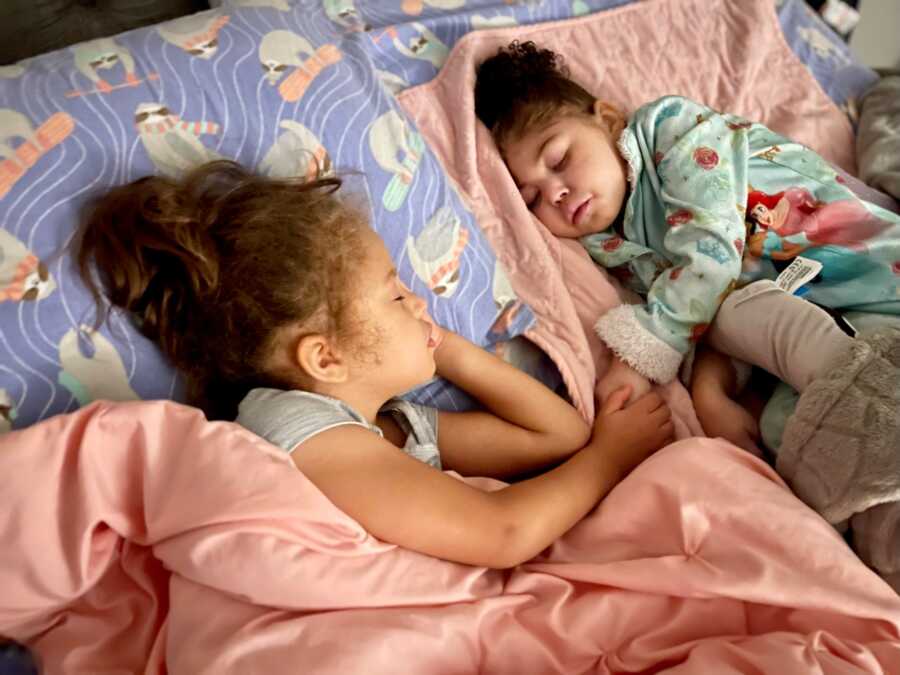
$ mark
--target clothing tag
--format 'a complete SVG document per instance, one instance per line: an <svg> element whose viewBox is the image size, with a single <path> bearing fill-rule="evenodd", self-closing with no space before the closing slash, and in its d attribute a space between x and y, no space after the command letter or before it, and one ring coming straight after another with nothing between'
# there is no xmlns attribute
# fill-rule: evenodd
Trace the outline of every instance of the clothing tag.
<svg viewBox="0 0 900 675"><path fill-rule="evenodd" d="M820 262L799 256L797 256L793 261L778 277L775 282L778 287L787 292L793 294L802 286L817 276L823 266Z"/></svg>

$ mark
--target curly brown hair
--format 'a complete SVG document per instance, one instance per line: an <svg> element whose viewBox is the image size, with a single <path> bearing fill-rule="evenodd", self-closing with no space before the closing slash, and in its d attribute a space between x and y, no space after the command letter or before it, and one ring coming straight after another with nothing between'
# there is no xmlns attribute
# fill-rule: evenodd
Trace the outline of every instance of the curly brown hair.
<svg viewBox="0 0 900 675"><path fill-rule="evenodd" d="M189 401L201 407L211 419L234 419L239 400L253 387L298 388L300 375L272 365L271 357L280 329L292 325L347 341L354 331L347 275L360 248L359 232L367 224L363 214L339 201L333 193L343 184L340 178L274 179L256 175L230 161L215 161L199 167L179 181L153 175L113 189L89 206L77 243L78 268L98 307L96 327L106 318L108 310L101 297L135 316L144 335L155 341L187 379Z"/></svg>
<svg viewBox="0 0 900 675"><path fill-rule="evenodd" d="M596 98L570 78L562 56L548 49L541 49L533 42L513 42L479 65L476 73L475 98L475 111L477 116L490 130L500 147L533 126L542 124L564 112L590 113Z"/></svg>

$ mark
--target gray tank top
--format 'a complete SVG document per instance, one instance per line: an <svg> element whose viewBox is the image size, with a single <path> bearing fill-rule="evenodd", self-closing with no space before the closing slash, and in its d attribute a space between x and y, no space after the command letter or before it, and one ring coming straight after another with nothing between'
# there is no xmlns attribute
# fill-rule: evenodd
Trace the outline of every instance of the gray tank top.
<svg viewBox="0 0 900 675"><path fill-rule="evenodd" d="M295 390L288 391L269 388L257 388L250 391L240 403L236 422L273 444L289 452L314 435L338 426L350 424L362 426L384 437L379 427L367 423L364 417L346 403L337 399L313 393ZM403 452L438 469L442 469L437 444L437 410L396 398L388 401L379 412L390 414L407 436Z"/></svg>

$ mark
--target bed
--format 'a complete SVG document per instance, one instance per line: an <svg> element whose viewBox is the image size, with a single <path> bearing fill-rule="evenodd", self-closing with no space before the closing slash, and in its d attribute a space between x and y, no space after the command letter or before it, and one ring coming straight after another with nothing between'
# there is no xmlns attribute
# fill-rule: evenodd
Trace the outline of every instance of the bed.
<svg viewBox="0 0 900 675"><path fill-rule="evenodd" d="M485 129L449 123L453 102L471 100L460 82L472 54L533 28L548 36L589 26L623 49L637 23L660 68L628 71L628 58L603 68L623 85L622 103L669 86L766 121L817 149L849 174L856 174L853 127L846 113L877 80L802 2L700 3L696 0L495 2L471 0L340 1L232 0L208 11L25 60L0 70L0 431L0 472L18 478L8 486L0 586L14 590L0 603L0 634L29 644L49 672L291 672L393 672L398 667L427 673L728 672L896 672L900 667L900 599L858 560L835 531L793 496L769 466L720 441L690 438L698 430L685 392L675 384L665 393L678 412L680 440L643 465L590 516L536 560L506 573L428 559L377 541L335 508L281 454L231 423L210 423L183 402L183 384L154 348L122 314L95 332L93 307L75 274L68 251L83 204L104 188L153 172L176 176L191 164L226 156L271 175L303 175L317 165L361 172L348 182L366 203L406 282L427 297L435 319L566 392L587 418L593 415L593 384L608 358L586 327L604 304L618 301L617 288L574 251L520 227L522 205L491 202L481 173L497 160L472 149L485 146ZM741 75L728 82L724 68L703 79L659 80L668 63L687 63L705 48L727 55L739 43ZM436 380L409 396L429 405L458 409L472 405L464 394ZM776 73L766 97L747 82ZM740 43L737 25L755 40Z"/></svg>

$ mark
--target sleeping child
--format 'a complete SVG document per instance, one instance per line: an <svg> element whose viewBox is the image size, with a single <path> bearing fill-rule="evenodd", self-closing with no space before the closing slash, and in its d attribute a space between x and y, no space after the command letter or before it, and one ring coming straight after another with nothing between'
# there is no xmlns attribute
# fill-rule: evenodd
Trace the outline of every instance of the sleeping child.
<svg viewBox="0 0 900 675"><path fill-rule="evenodd" d="M476 114L490 130L528 208L554 236L578 239L596 262L642 296L644 303L619 305L600 317L594 329L615 356L610 370L597 386L602 396L628 382L633 396L674 379L712 323L719 307L734 289L761 280L796 279L787 289L822 307L900 316L900 216L858 199L827 162L810 150L757 124L674 95L643 105L627 120L614 106L596 98L570 79L555 52L515 41L479 66L475 94ZM822 309L797 303L769 282L746 293L740 306L741 326L753 351L728 356L748 357L802 391L812 374L847 350L849 339ZM720 337L698 350L688 381L703 430L754 451L757 432L754 418L733 400L739 384L735 369L710 347L736 344ZM764 317L801 310L802 322L783 317L794 328L777 333L791 341L776 345L762 327ZM791 376L790 363L803 375Z"/></svg>

